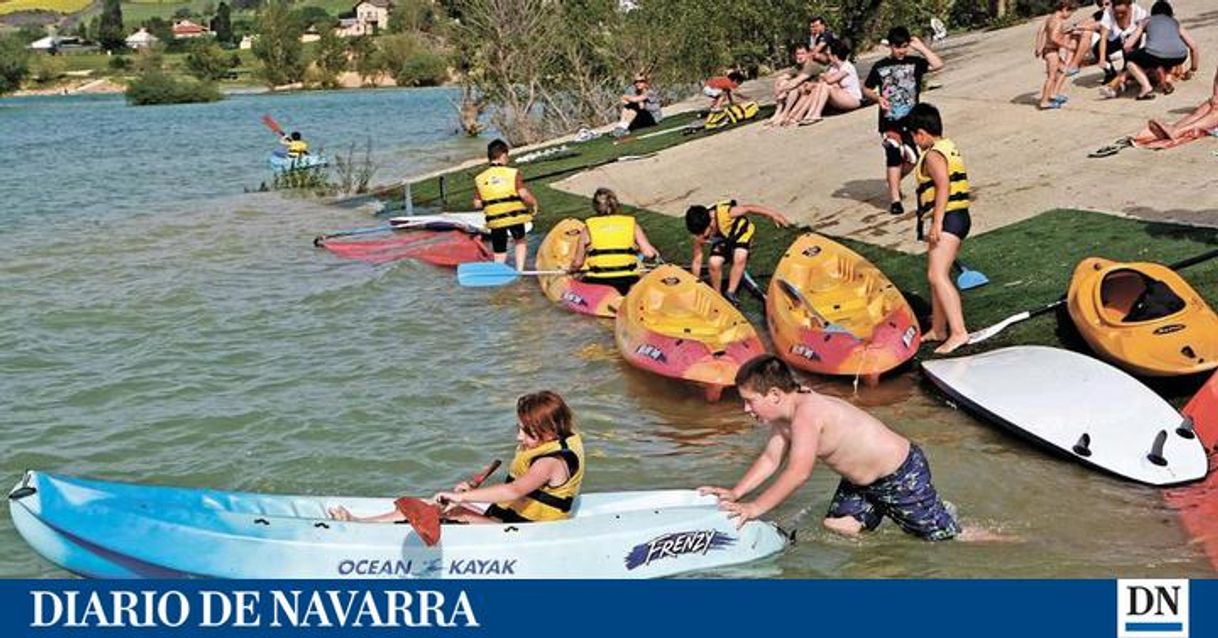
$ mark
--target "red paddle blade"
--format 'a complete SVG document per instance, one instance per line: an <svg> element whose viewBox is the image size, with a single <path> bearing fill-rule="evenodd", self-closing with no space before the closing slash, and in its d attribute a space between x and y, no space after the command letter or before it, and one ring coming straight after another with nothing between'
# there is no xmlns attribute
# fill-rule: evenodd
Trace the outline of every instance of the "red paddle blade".
<svg viewBox="0 0 1218 638"><path fill-rule="evenodd" d="M271 130L279 135L283 135L283 132L281 128L273 118L269 114L265 114L262 118L263 123Z"/></svg>
<svg viewBox="0 0 1218 638"><path fill-rule="evenodd" d="M427 546L433 546L440 541L441 533L441 511L439 507L415 497L402 497L395 500L395 507L404 517Z"/></svg>

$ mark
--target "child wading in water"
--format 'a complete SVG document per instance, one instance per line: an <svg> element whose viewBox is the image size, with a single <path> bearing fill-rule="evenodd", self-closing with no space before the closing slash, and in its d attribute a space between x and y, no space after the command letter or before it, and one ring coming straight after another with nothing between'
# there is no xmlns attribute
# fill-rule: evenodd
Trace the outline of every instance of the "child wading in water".
<svg viewBox="0 0 1218 638"><path fill-rule="evenodd" d="M495 139L488 146L488 158L490 166L475 177L476 195L472 205L485 213L486 226L489 230L494 261L505 264L509 233L514 241L515 268L519 271L524 270L527 257L526 227L532 220L538 209L538 202L525 185L519 170L508 166L509 146L503 140Z"/></svg>
<svg viewBox="0 0 1218 638"><path fill-rule="evenodd" d="M924 237L928 243L928 280L932 295L933 307L930 332L923 336L923 342L944 341L934 352L941 354L949 353L968 342L960 295L949 273L963 242L972 226L969 211L969 186L966 168L961 155L954 142L944 137L940 114L934 106L925 103L915 106L907 118L907 126L922 153L914 169L917 186L918 209L917 213L918 235L921 240L923 216L931 215L931 227Z"/></svg>
<svg viewBox="0 0 1218 638"><path fill-rule="evenodd" d="M575 498L579 493L586 467L582 438L574 429L573 414L561 397L550 390L519 397L516 412L518 420L516 434L517 450L508 470L509 480L503 484L475 489L464 481L449 491L435 494L432 501L448 504L445 520L469 523L522 523L560 520L568 518ZM330 510L331 517L339 520L367 522L396 522L406 520L399 510L363 518L353 516L346 508L340 506ZM466 503L493 503L483 511L462 505Z"/></svg>

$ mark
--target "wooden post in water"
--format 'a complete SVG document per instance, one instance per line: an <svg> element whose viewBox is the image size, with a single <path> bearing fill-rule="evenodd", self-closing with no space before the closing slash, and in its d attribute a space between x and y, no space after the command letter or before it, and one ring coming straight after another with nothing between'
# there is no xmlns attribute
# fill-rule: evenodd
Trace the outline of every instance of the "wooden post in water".
<svg viewBox="0 0 1218 638"><path fill-rule="evenodd" d="M413 201L411 185L410 181L408 179L404 181L404 202L405 214L408 216L414 216L413 207Z"/></svg>
<svg viewBox="0 0 1218 638"><path fill-rule="evenodd" d="M446 183L446 176L442 174L439 178L439 187L442 210L447 211L448 209Z"/></svg>

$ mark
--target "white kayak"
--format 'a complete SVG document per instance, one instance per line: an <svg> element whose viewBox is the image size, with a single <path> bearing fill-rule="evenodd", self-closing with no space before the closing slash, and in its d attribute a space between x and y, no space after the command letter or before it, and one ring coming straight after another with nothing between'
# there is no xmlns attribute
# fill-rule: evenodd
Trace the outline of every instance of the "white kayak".
<svg viewBox="0 0 1218 638"><path fill-rule="evenodd" d="M443 525L440 543L427 548L409 525L344 522L327 519L326 508L342 504L358 516L393 510L393 499L270 495L117 483L30 471L9 495L11 517L19 533L42 557L71 572L97 578L213 577L218 578L491 578L653 578L744 563L775 554L784 548L788 539L773 523L750 521L740 530L717 508L716 499L688 490L594 493L578 496L571 519L558 522L497 525Z"/></svg>
<svg viewBox="0 0 1218 638"><path fill-rule="evenodd" d="M1170 485L1204 478L1208 469L1205 451L1191 424L1156 393L1126 373L1098 359L1067 350L1038 346L1015 346L971 356L926 361L921 364L925 374L948 396L982 417L1049 446L1084 463L1129 479L1153 485Z"/></svg>
<svg viewBox="0 0 1218 638"><path fill-rule="evenodd" d="M471 233L488 234L489 230L485 224L485 213L478 211L470 212L453 212L425 215L414 215L390 217L387 222L396 229L416 228L421 229L451 229L464 230ZM526 232L531 231L534 225L530 222L525 224Z"/></svg>

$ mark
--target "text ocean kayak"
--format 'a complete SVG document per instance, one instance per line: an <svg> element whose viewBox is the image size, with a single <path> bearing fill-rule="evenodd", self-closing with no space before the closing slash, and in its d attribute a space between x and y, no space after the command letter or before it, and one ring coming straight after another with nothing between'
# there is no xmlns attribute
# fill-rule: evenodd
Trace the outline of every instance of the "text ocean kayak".
<svg viewBox="0 0 1218 638"><path fill-rule="evenodd" d="M1150 376L1169 376L1193 374L1218 368L1218 316L1195 290L1176 272L1162 265L1151 263L1122 263L1100 258L1088 258L1079 263L1074 272L1067 295L1067 306L1070 316L1084 339L1101 356L1132 372Z"/></svg>
<svg viewBox="0 0 1218 638"><path fill-rule="evenodd" d="M587 282L569 275L538 276L543 293L552 301L573 312L602 317L615 317L623 297L614 287ZM556 224L539 245L536 261L537 270L565 270L569 268L585 226L582 221L568 217Z"/></svg>
<svg viewBox="0 0 1218 638"><path fill-rule="evenodd" d="M764 353L765 349L753 327L741 313L719 294L685 270L672 265L662 265L644 276L631 289L618 311L615 327L615 338L620 353L632 365L656 374L697 383L704 388L708 401L718 400L724 388L735 384L735 375L741 364Z"/></svg>
<svg viewBox="0 0 1218 638"><path fill-rule="evenodd" d="M860 255L838 243L815 233L808 233L796 239L779 262L770 283L766 305L770 332L778 356L793 366L813 373L833 375L878 375L891 370L909 360L919 349L921 333L913 311L901 293L881 271Z"/></svg>
<svg viewBox="0 0 1218 638"><path fill-rule="evenodd" d="M738 531L711 497L683 490L583 494L576 500L573 519L558 522L506 525L444 525L439 544L427 548L408 525L342 522L326 518L326 508L341 504L360 515L392 510L393 499L269 495L109 482L29 471L9 495L11 517L19 533L41 556L71 572L97 578L190 577L243 578L651 578L748 562L781 552L788 539L771 523L751 521Z"/></svg>

